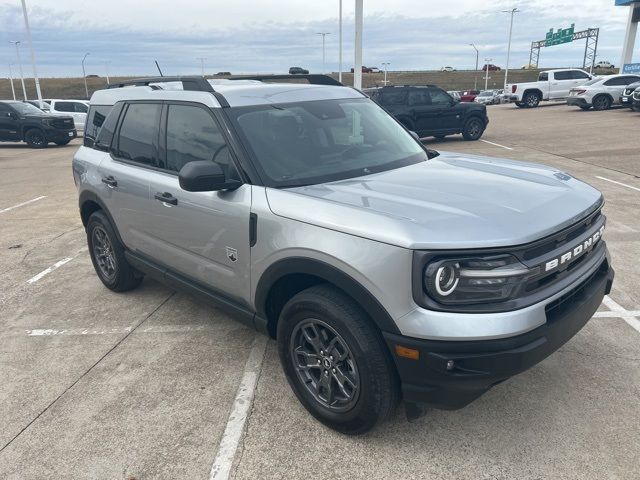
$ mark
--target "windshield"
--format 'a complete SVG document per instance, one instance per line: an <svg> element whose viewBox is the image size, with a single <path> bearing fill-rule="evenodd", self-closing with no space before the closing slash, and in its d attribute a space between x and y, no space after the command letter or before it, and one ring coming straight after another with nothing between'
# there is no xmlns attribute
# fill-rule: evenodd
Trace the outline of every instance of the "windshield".
<svg viewBox="0 0 640 480"><path fill-rule="evenodd" d="M240 107L227 110L233 122L248 144L267 185L275 187L287 187L314 184L367 175L424 161L429 158L424 148L378 105L366 98L355 99L326 100L262 106Z"/></svg>
<svg viewBox="0 0 640 480"><path fill-rule="evenodd" d="M40 114L41 115L45 113L38 108L28 103L19 102L11 103L11 105L19 114L24 115Z"/></svg>
<svg viewBox="0 0 640 480"><path fill-rule="evenodd" d="M493 96L495 92L487 90L485 91L481 91L479 95L477 96L486 97Z"/></svg>
<svg viewBox="0 0 640 480"><path fill-rule="evenodd" d="M588 82L581 84L581 86L587 86L595 84L600 82L604 79L600 78L595 78L593 79L588 81Z"/></svg>

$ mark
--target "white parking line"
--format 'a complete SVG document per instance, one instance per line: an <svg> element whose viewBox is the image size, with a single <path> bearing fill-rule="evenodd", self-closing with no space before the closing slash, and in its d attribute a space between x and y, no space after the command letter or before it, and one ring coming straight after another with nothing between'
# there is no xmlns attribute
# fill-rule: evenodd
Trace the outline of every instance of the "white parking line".
<svg viewBox="0 0 640 480"><path fill-rule="evenodd" d="M75 257L67 257L55 263L55 264L39 273L33 277L26 281L28 284L32 284L38 281L45 276L58 268L72 260Z"/></svg>
<svg viewBox="0 0 640 480"><path fill-rule="evenodd" d="M267 343L267 337L258 333L255 339L245 366L244 373L233 404L225 430L219 445L218 452L210 472L209 480L227 480L230 475L235 454L241 439L245 424L252 405L258 378L261 369Z"/></svg>
<svg viewBox="0 0 640 480"><path fill-rule="evenodd" d="M41 196L36 198L35 198L7 208L0 210L0 213L4 213L23 206L33 203L42 199L47 198L47 196Z"/></svg>
<svg viewBox="0 0 640 480"><path fill-rule="evenodd" d="M640 333L640 321L633 315L634 311L628 311L608 296L605 296L603 300L603 304L607 306L610 310L619 314L620 318L623 318L627 324L628 324L633 328Z"/></svg>
<svg viewBox="0 0 640 480"><path fill-rule="evenodd" d="M633 311L626 311L622 312L608 311L602 311L596 312L593 316L593 318L615 318L636 317L640 316L640 310Z"/></svg>
<svg viewBox="0 0 640 480"><path fill-rule="evenodd" d="M482 141L482 142L493 145L499 147L509 150L513 150L513 148L509 147L496 143L482 139L479 140Z"/></svg>
<svg viewBox="0 0 640 480"><path fill-rule="evenodd" d="M43 329L36 329L26 330L27 336L75 336L102 335L121 334L130 332L133 327L119 327L107 329L96 329L91 326L86 328L75 328L55 329L51 328ZM137 329L135 334L142 333L186 333L203 331L213 329L213 326L205 325L162 325L158 326L151 326Z"/></svg>
<svg viewBox="0 0 640 480"><path fill-rule="evenodd" d="M627 188L635 190L640 192L640 188L639 188L625 184L625 183L620 182L610 179L600 176L595 176L596 178L610 182L618 185L623 186Z"/></svg>

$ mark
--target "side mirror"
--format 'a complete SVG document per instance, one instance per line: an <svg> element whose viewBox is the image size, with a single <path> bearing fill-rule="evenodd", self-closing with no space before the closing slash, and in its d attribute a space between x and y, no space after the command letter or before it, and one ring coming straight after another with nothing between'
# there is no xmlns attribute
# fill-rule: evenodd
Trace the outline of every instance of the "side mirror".
<svg viewBox="0 0 640 480"><path fill-rule="evenodd" d="M6 116L9 118L13 119L17 119L18 118L16 114L13 112L6 112Z"/></svg>
<svg viewBox="0 0 640 480"><path fill-rule="evenodd" d="M420 138L419 136L416 132L412 131L410 131L410 133L415 140L419 142L420 142Z"/></svg>
<svg viewBox="0 0 640 480"><path fill-rule="evenodd" d="M186 191L195 192L201 192L225 190L238 188L242 183L236 180L227 180L223 171L220 165L211 161L192 161L184 165L179 172L179 183L181 188Z"/></svg>

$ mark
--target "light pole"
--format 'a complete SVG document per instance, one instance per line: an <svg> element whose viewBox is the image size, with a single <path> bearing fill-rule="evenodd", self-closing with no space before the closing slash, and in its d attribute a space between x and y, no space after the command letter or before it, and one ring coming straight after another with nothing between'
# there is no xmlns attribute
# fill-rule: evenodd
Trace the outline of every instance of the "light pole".
<svg viewBox="0 0 640 480"><path fill-rule="evenodd" d="M502 12L510 14L510 22L509 37L508 42L507 57L505 69L504 84L504 89L506 92L507 85L510 55L511 42L512 36L513 20L515 12L516 13L520 11L516 8Z"/></svg>
<svg viewBox="0 0 640 480"><path fill-rule="evenodd" d="M475 44L471 43L472 44L468 44L473 47L476 52L476 62L475 67L474 86L474 90L477 90L477 75L479 60L479 51Z"/></svg>
<svg viewBox="0 0 640 480"><path fill-rule="evenodd" d="M11 68L11 64L9 64L9 73L11 85L12 94L14 102L16 100L15 87L14 89L13 78L12 70Z"/></svg>
<svg viewBox="0 0 640 480"><path fill-rule="evenodd" d="M21 42L19 41L10 41L10 43L15 45L20 75L22 86L24 100L27 100L27 96L24 79L23 71L22 67L19 47Z"/></svg>
<svg viewBox="0 0 640 480"><path fill-rule="evenodd" d="M200 60L201 64L201 74L204 78L204 62L208 59L205 57L199 57L196 59Z"/></svg>
<svg viewBox="0 0 640 480"><path fill-rule="evenodd" d="M387 84L387 68L390 64L390 62L382 62L382 64L384 68L384 82L383 82L386 87Z"/></svg>
<svg viewBox="0 0 640 480"><path fill-rule="evenodd" d="M325 71L325 37L331 33L327 32L318 32L320 33L316 33L316 35L321 35L322 37L322 72L324 75Z"/></svg>
<svg viewBox="0 0 640 480"><path fill-rule="evenodd" d="M484 67L485 73L485 78L484 76L485 82L485 90L489 89L488 88L489 70L489 62L490 62L494 59L490 58L485 58L485 69Z"/></svg>
<svg viewBox="0 0 640 480"><path fill-rule="evenodd" d="M91 53L85 53L81 63L82 65L83 77L85 89L86 96L87 100L89 97L88 93L88 89L86 77L85 67L85 63L86 57Z"/></svg>
<svg viewBox="0 0 640 480"><path fill-rule="evenodd" d="M342 60L342 0L339 0L339 59L338 78L339 82L342 82L342 71L343 67Z"/></svg>
<svg viewBox="0 0 640 480"><path fill-rule="evenodd" d="M355 39L354 46L355 50L354 67L354 88L359 90L362 89L362 66L363 22L363 0L355 0Z"/></svg>
<svg viewBox="0 0 640 480"><path fill-rule="evenodd" d="M39 103L40 109L43 106L42 97L39 80L37 73L36 65L35 56L32 43L32 39L31 34L26 6L26 0L22 0L22 6L23 14L29 47L32 66L37 97Z"/></svg>
<svg viewBox="0 0 640 480"><path fill-rule="evenodd" d="M105 63L105 67L106 77L107 85L111 84L110 83L109 74L109 66L111 62L110 61L106 61Z"/></svg>

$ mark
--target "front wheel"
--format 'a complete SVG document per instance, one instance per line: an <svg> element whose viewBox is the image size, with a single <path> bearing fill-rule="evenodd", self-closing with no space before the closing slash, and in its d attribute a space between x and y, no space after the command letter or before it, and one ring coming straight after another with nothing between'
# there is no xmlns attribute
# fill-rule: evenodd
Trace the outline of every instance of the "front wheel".
<svg viewBox="0 0 640 480"><path fill-rule="evenodd" d="M278 324L277 336L279 356L288 381L298 399L313 416L327 426L342 433L353 435L363 434L382 422L392 413L399 401L399 383L396 371L380 333L365 313L351 298L332 286L321 284L298 293L283 308Z"/></svg>
<svg viewBox="0 0 640 480"><path fill-rule="evenodd" d="M48 142L47 141L43 131L37 128L34 128L27 131L24 138L25 142L32 148L45 148Z"/></svg>
<svg viewBox="0 0 640 480"><path fill-rule="evenodd" d="M472 117L466 121L462 134L464 139L472 141L477 140L481 137L483 133L485 128L485 124L480 118L476 117Z"/></svg>

